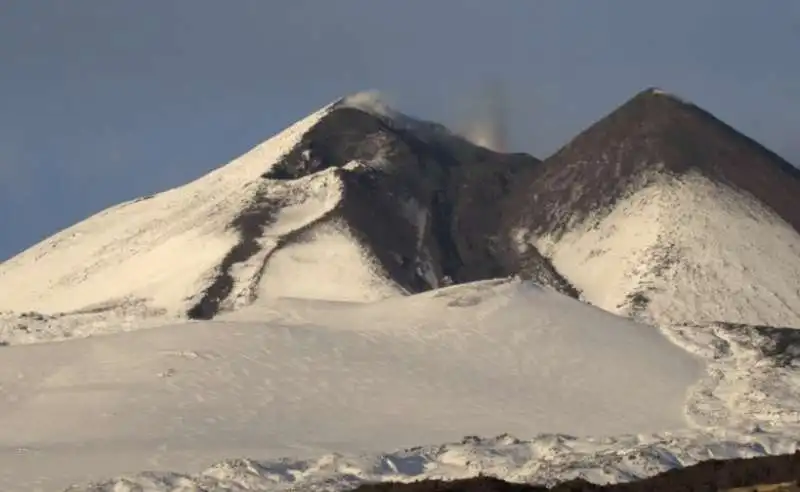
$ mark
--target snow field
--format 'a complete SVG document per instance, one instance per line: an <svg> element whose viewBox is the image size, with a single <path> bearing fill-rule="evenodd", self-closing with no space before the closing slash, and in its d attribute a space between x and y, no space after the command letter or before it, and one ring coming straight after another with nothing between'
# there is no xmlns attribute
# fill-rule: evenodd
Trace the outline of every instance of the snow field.
<svg viewBox="0 0 800 492"><path fill-rule="evenodd" d="M337 452L359 453L456 440L467 434L494 435L506 432L528 436L543 432L603 435L685 428L685 392L704 374L702 361L678 348L655 331L534 285L515 280L479 283L368 304L292 299L266 300L212 322L190 322L148 330L55 343L4 347L0 376L3 398L0 408L0 461L6 465L0 475L0 490L60 490L70 484L144 470L199 471L222 459L253 456L271 460L284 456L313 457Z"/></svg>

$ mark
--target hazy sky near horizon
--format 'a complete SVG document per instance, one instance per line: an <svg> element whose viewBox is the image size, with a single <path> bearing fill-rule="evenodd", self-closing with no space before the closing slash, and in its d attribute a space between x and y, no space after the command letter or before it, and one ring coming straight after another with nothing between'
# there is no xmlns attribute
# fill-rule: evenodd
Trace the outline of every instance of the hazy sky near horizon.
<svg viewBox="0 0 800 492"><path fill-rule="evenodd" d="M0 0L0 261L62 228L115 203L181 184L233 158L313 110L345 94L367 89L381 89L400 110L450 124L456 122L485 83L498 80L505 86L510 104L508 119L512 149L544 157L639 90L656 85L690 99L799 165L800 153L800 3L796 0L659 0L226 0Z"/></svg>

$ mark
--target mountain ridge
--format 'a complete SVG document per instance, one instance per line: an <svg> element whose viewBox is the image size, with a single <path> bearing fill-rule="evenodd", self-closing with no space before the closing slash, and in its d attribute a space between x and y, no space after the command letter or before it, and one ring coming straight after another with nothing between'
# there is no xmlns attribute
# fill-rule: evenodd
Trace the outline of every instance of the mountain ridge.
<svg viewBox="0 0 800 492"><path fill-rule="evenodd" d="M476 145L438 124L415 119L393 110L367 92L339 99L227 164L182 187L107 209L0 265L0 309L78 311L99 303L120 306L143 301L179 316L205 320L268 296L305 295L292 285L300 278L319 296L335 300L366 301L434 289L440 286L515 275L532 279L611 311L650 323L711 322L800 325L800 268L800 170L695 105L650 87L596 122L544 162L526 154L504 154ZM743 307L725 304L734 295L732 281L749 287ZM113 281L128 276L139 278L129 290ZM204 250L188 255L178 252L201 242ZM321 288L322 284L350 286L346 289ZM116 224L125 221L134 222L130 229ZM37 277L27 274L36 263ZM362 272L348 276L348 267Z"/></svg>

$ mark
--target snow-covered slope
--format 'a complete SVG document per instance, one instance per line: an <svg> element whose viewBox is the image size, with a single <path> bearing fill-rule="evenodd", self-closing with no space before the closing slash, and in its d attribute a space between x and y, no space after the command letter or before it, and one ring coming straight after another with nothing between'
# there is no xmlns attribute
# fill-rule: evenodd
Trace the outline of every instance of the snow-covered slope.
<svg viewBox="0 0 800 492"><path fill-rule="evenodd" d="M371 258L343 221L329 221L309 229L302 239L277 251L271 256L258 286L258 298L283 297L359 302L380 300L401 293L402 289L384 275L379 274L381 266Z"/></svg>
<svg viewBox="0 0 800 492"><path fill-rule="evenodd" d="M512 197L506 202L504 218L510 242L519 253L520 271L526 270L525 258L544 254L588 302L613 312L661 325L686 322L698 324L716 321L800 327L800 170L696 106L656 89L642 92L585 131L517 183Z"/></svg>
<svg viewBox="0 0 800 492"><path fill-rule="evenodd" d="M125 304L145 300L154 308L173 314L185 314L194 299L207 285L218 271L222 261L240 242L240 235L233 223L263 189L261 175L296 145L304 133L324 116L329 109L324 108L299 122L241 157L189 184L152 196L119 205L99 213L55 235L0 265L0 311L38 311L49 313L90 309L95 305ZM323 202L313 209L302 211L312 218L327 206ZM285 189L283 199L291 199L291 190ZM310 219L305 216L294 220L301 223Z"/></svg>
<svg viewBox="0 0 800 492"><path fill-rule="evenodd" d="M0 409L0 458L7 466L0 475L2 490L61 490L67 483L126 473L124 478L73 487L73 491L273 490L342 490L365 481L463 477L486 473L512 480L550 483L578 476L598 482L629 480L705 459L790 453L799 448L800 338L795 330L728 325L664 327L664 336L708 361L707 370L699 371L698 363L651 328L622 319L528 283L512 280L483 282L369 304L286 299L253 305L217 320L54 344L8 347L0 380L8 397ZM505 433L528 437L468 438L456 443L464 435L499 435ZM713 427L689 429L685 419ZM48 418L52 407L59 407L61 419ZM32 357L43 362L34 366L23 364Z"/></svg>
<svg viewBox="0 0 800 492"><path fill-rule="evenodd" d="M219 326L243 342L251 339L243 320L274 317L276 308L286 314L293 327L273 327L288 344L321 346L329 335L338 341L312 360L299 357L295 347L285 355L294 375L303 374L318 389L336 396L324 402L324 418L312 417L308 407L310 386L298 385L289 393L275 390L261 412L275 412L250 427L251 438L269 432L260 450L245 449L195 475L188 471L202 464L188 461L165 473L170 447L164 446L163 457L141 473L72 488L72 492L129 490L172 491L184 486L189 490L344 490L364 482L469 477L484 473L510 480L549 484L577 477L600 483L627 481L703 460L791 453L800 449L800 330L725 324L666 326L661 331L670 340L707 361L706 373L691 387L683 412L695 424L710 427L664 430L674 416L663 421L672 386L682 384L690 374L684 354L671 354L656 336L658 329L632 324L528 284L512 281L466 285L404 299L392 299L370 306L297 301L241 311ZM250 348L225 371L247 375L240 384L263 377L269 367L277 374L284 358L255 356ZM248 404L247 398L231 399L226 391L215 399L215 421L201 432L209 438L223 429L235 433L238 419L222 408ZM196 389L202 410L221 377L216 376ZM211 359L195 345L209 335L201 333L184 355L193 360ZM496 435L507 430L524 439L504 434L494 438L467 437L458 443L451 437L467 426L469 435ZM287 351L287 343L277 343L274 335L261 333L259 341L272 341L270 350ZM580 428L595 433L595 437L554 432ZM308 446L288 450L274 448L285 440ZM416 439L417 446L397 451L391 445ZM301 324L321 317L329 322L328 328ZM661 422L662 432L636 432L655 423ZM305 424L311 432L302 435L292 426ZM619 426L626 430L615 436L603 431ZM286 374L267 383L271 388L285 380ZM180 419L190 428L200 417ZM636 415L628 427L623 421L632 410ZM217 442L237 439L225 433ZM664 371L673 363L680 373ZM273 459L282 452L291 458ZM349 433L341 443L339 433ZM205 447L203 456L213 457Z"/></svg>
<svg viewBox="0 0 800 492"><path fill-rule="evenodd" d="M496 435L507 431L524 437L544 432L603 435L685 428L684 404L688 390L703 375L703 363L653 330L527 282L509 280L481 282L373 303L341 303L296 299L263 301L219 319L57 343L5 347L2 351L0 420L0 490L56 490L71 483L149 469L199 471L217 461L234 457L278 458L284 456L313 457L333 452L360 453L457 440L467 434Z"/></svg>
<svg viewBox="0 0 800 492"><path fill-rule="evenodd" d="M690 173L679 177L663 176L618 202L609 214L596 218L591 216L558 238L548 235L535 238L535 244L542 253L552 258L554 266L581 291L585 300L604 309L624 315L630 315L655 324L668 324L692 321L699 324L720 320L742 323L800 327L800 234L774 212L745 192L714 182L698 173Z"/></svg>

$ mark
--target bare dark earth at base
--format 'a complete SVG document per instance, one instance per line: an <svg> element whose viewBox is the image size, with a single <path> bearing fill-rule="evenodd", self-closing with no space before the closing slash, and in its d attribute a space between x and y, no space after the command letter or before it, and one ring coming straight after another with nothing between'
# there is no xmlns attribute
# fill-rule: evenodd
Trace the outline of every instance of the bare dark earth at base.
<svg viewBox="0 0 800 492"><path fill-rule="evenodd" d="M405 484L395 482L362 485L351 492L557 492L572 492L593 491L616 492L712 492L721 491L734 492L757 491L790 492L798 489L800 482L800 450L792 455L784 455L742 459L706 461L689 467L674 469L646 479L621 484L599 485L580 480L575 480L559 484L551 488L528 484L511 483L496 478L483 476L474 478L450 481L428 480Z"/></svg>

